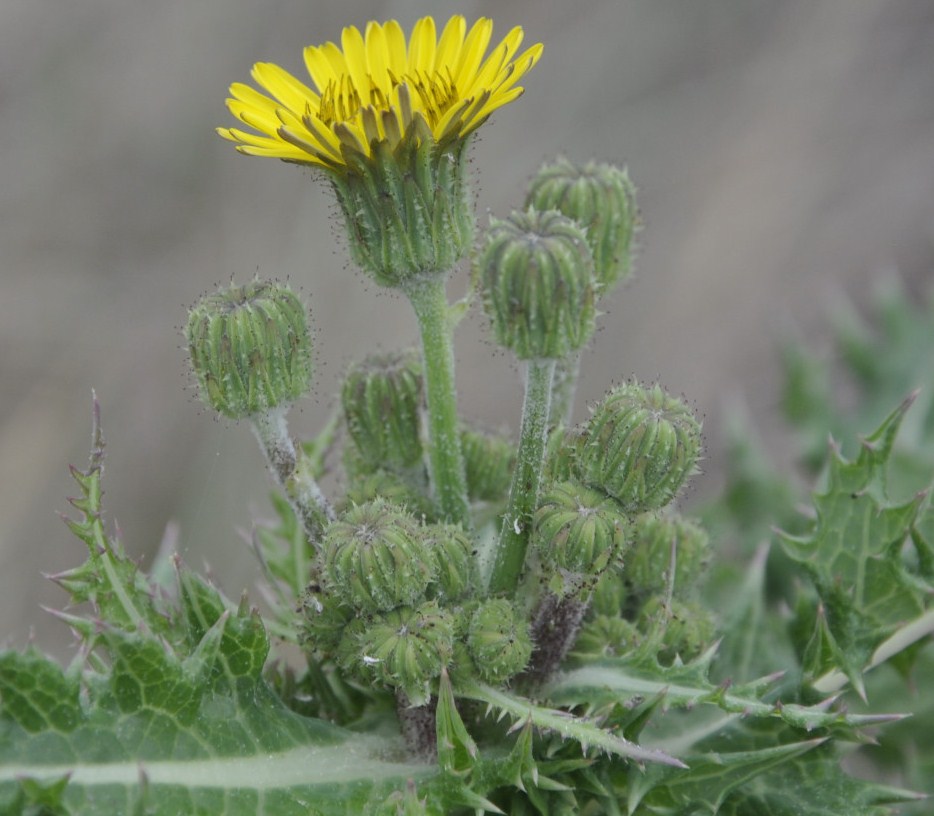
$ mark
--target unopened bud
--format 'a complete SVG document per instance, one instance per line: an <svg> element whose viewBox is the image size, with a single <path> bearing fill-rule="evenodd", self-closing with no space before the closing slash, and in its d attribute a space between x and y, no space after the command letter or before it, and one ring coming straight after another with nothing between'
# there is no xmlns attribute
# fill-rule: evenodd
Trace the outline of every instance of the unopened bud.
<svg viewBox="0 0 934 816"><path fill-rule="evenodd" d="M541 212L530 210L526 212L514 212L507 220L492 220L478 258L478 263L486 310L491 320L498 344L513 350L519 359L560 359L581 348L592 336L595 325L595 283L592 257L584 233L576 223L555 210Z"/></svg>
<svg viewBox="0 0 934 816"><path fill-rule="evenodd" d="M312 372L311 345L305 309L298 297L287 287L267 281L256 280L243 286L234 286L203 298L190 312L186 332L191 364L198 381L202 399L222 415L237 419L261 413L290 403L308 392Z"/></svg>
<svg viewBox="0 0 934 816"><path fill-rule="evenodd" d="M635 521L632 527L631 545L623 569L623 576L633 592L641 597L665 593L670 585L675 596L685 596L693 591L707 563L709 544L709 538L705 530L695 522L676 515L664 516L646 514ZM673 563L675 571L672 581L671 568Z"/></svg>
<svg viewBox="0 0 934 816"><path fill-rule="evenodd" d="M475 589L474 561L474 544L461 527L449 524L430 524L423 527L421 531L422 544L434 560L436 567L435 587L437 597L446 602L457 601Z"/></svg>
<svg viewBox="0 0 934 816"><path fill-rule="evenodd" d="M576 460L576 470L582 481L603 491L620 502L626 512L632 514L663 507L671 501L689 476L695 472L700 450L700 425L684 403L670 396L658 385L647 388L632 382L612 390L595 409L585 429Z"/></svg>
<svg viewBox="0 0 934 816"><path fill-rule="evenodd" d="M552 486L542 497L534 517L533 542L545 568L587 579L595 579L618 559L623 548L626 520L615 501L600 491L588 488L576 482L563 482Z"/></svg>
<svg viewBox="0 0 934 816"><path fill-rule="evenodd" d="M589 162L582 167L575 165L562 157L553 163L544 165L533 180L525 204L539 210L555 209L577 222L584 230L593 255L595 274L603 290L628 277L631 269L631 248L633 236L638 223L638 213L635 201L635 189L625 169L608 164Z"/></svg>
<svg viewBox="0 0 934 816"><path fill-rule="evenodd" d="M532 651L532 646L528 623L518 613L511 603L504 599L493 599L482 603L473 614L469 626L467 640L468 650L481 677L488 682L499 683L520 672L526 667Z"/></svg>
<svg viewBox="0 0 934 816"><path fill-rule="evenodd" d="M383 499L353 508L327 527L323 541L326 575L339 595L355 609L369 613L387 611L399 606L414 604L423 598L427 587L435 577L436 567L434 559L422 543L419 524L407 513Z"/></svg>
<svg viewBox="0 0 934 816"><path fill-rule="evenodd" d="M641 611L638 624L640 629L648 634L661 628L663 646L658 653L658 660L663 664L669 664L677 658L687 662L700 655L713 639L716 629L711 612L699 604L674 600L667 604L661 597L657 596L648 601Z"/></svg>
<svg viewBox="0 0 934 816"><path fill-rule="evenodd" d="M453 653L453 635L451 615L432 601L416 607L403 607L375 617L367 624L356 640L359 657L358 666L363 676L369 676L387 685L404 691L412 706L424 705L429 701L431 692L429 682L440 675L442 669L450 663Z"/></svg>
<svg viewBox="0 0 934 816"><path fill-rule="evenodd" d="M516 444L511 440L502 436L486 434L472 429L466 429L461 432L461 439L464 458L468 493L471 500L478 501L500 501L505 497L509 488L516 461Z"/></svg>
<svg viewBox="0 0 934 816"><path fill-rule="evenodd" d="M414 352L370 356L349 369L342 388L342 406L350 435L363 462L371 468L380 467L405 471L420 463L422 455L419 420L423 397L423 383L420 358Z"/></svg>

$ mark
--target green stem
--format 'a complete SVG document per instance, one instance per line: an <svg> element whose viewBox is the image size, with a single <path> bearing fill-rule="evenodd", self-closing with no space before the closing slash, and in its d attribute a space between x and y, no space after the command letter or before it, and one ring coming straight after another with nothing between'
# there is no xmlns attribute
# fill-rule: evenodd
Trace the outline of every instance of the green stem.
<svg viewBox="0 0 934 816"><path fill-rule="evenodd" d="M428 447L430 470L435 496L442 513L449 521L469 526L469 521L466 481L459 429L454 381L453 332L445 290L445 277L438 275L424 275L408 281L402 286L415 311L421 333L429 431Z"/></svg>
<svg viewBox="0 0 934 816"><path fill-rule="evenodd" d="M254 431L267 457L270 470L289 499L291 505L301 520L308 539L313 543L319 539L326 523L334 519L334 512L314 478L302 468L297 468L298 461L295 446L289 434L285 416L287 408L281 407L251 416Z"/></svg>
<svg viewBox="0 0 934 816"><path fill-rule="evenodd" d="M572 422L577 384L579 378L581 357L580 351L576 351L557 361L552 390L551 416L555 424L563 422L566 426L570 427Z"/></svg>
<svg viewBox="0 0 934 816"><path fill-rule="evenodd" d="M490 594L511 593L516 589L525 559L533 514L537 503L546 442L555 360L528 360L526 389L516 469L514 473L506 512L494 559L489 585Z"/></svg>

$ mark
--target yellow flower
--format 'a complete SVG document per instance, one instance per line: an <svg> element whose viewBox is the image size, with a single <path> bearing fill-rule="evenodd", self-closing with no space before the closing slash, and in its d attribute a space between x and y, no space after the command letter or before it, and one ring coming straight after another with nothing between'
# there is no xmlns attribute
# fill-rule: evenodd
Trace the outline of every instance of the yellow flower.
<svg viewBox="0 0 934 816"><path fill-rule="evenodd" d="M341 170L348 166L347 151L373 158L374 148L384 143L392 150L408 136L443 145L463 139L479 127L493 111L517 98L524 90L515 83L536 64L543 47L538 43L515 57L524 35L520 26L512 29L484 60L492 33L492 21L482 17L468 31L464 16L452 16L438 38L433 17L424 17L414 25L408 43L398 22L368 23L364 35L355 27L343 28L340 47L331 42L305 48L304 61L316 91L275 64L256 63L251 76L267 95L239 82L232 85L227 105L232 114L255 133L235 128L217 128L220 135L236 143L239 152Z"/></svg>

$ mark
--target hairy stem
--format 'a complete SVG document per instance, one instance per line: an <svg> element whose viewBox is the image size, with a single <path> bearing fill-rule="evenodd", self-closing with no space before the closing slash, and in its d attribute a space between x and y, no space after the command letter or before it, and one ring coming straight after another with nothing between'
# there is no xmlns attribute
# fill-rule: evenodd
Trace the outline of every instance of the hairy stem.
<svg viewBox="0 0 934 816"><path fill-rule="evenodd" d="M469 526L469 519L465 472L459 430L454 382L453 333L445 291L445 280L443 276L431 275L411 280L404 285L403 290L410 299L418 321L421 335L428 416L429 434L428 446L430 471L435 496L442 513L449 521Z"/></svg>
<svg viewBox="0 0 934 816"><path fill-rule="evenodd" d="M558 669L573 645L579 632L581 624L589 606L589 600L583 600L576 595L561 598L549 592L542 599L531 624L531 635L534 646L529 666L522 676L534 686L542 685Z"/></svg>
<svg viewBox="0 0 934 816"><path fill-rule="evenodd" d="M269 469L289 499L290 503L302 522L306 534L310 542L318 541L326 523L334 518L334 512L314 478L305 469L298 467L296 448L289 434L285 416L287 408L283 406L251 416L254 432L267 457Z"/></svg>
<svg viewBox="0 0 934 816"><path fill-rule="evenodd" d="M401 730L407 747L412 758L432 762L437 760L436 713L437 709L437 698L433 696L427 705L412 708L404 691L396 690L396 708Z"/></svg>
<svg viewBox="0 0 934 816"><path fill-rule="evenodd" d="M555 360L528 360L526 387L519 446L516 466L489 582L490 594L505 593L510 594L515 591L524 564L533 514L537 504L546 442Z"/></svg>
<svg viewBox="0 0 934 816"><path fill-rule="evenodd" d="M570 428L572 422L577 384L579 378L581 357L580 352L572 352L568 356L557 361L555 371L552 392L551 418L555 424L562 422Z"/></svg>

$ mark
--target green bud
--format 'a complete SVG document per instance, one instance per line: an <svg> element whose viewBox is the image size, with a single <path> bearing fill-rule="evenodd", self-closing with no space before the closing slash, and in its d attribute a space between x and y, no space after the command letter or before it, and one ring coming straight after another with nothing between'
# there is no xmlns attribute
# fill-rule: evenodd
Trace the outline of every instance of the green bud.
<svg viewBox="0 0 934 816"><path fill-rule="evenodd" d="M341 641L347 626L354 617L353 609L341 602L339 598L322 591L320 586L312 585L307 588L300 599L299 610L303 624L300 638L301 646L328 657L336 652Z"/></svg>
<svg viewBox="0 0 934 816"><path fill-rule="evenodd" d="M473 240L474 222L466 170L465 152L470 139L457 140L444 146L437 145L429 128L415 132L424 122L420 119L393 150L387 141L374 144L372 157L346 153L347 167L341 172L328 173L346 224L351 255L356 263L381 286L399 287L422 274L446 274L470 250Z"/></svg>
<svg viewBox="0 0 934 816"><path fill-rule="evenodd" d="M661 597L656 596L648 601L641 611L638 625L641 630L648 633L662 629L662 647L657 656L660 663L669 664L679 658L682 662L687 662L700 655L712 641L716 632L715 623L711 612L698 604L672 600L668 606Z"/></svg>
<svg viewBox="0 0 934 816"><path fill-rule="evenodd" d="M308 392L312 372L311 345L305 309L300 300L288 287L267 281L255 280L248 284L228 288L203 298L190 312L186 332L191 363L203 401L224 416L238 419L287 405Z"/></svg>
<svg viewBox="0 0 934 816"><path fill-rule="evenodd" d="M542 497L534 517L532 540L546 569L571 574L567 578L572 582L596 578L619 558L624 544L624 535L627 525L617 503L600 491L588 488L576 482L563 482L554 485Z"/></svg>
<svg viewBox="0 0 934 816"><path fill-rule="evenodd" d="M569 429L559 426L551 431L547 440L542 478L543 483L568 481L574 477L577 446L580 442L581 437L579 428Z"/></svg>
<svg viewBox="0 0 934 816"><path fill-rule="evenodd" d="M644 597L654 594L665 594L669 585L673 550L675 567L673 593L677 596L689 595L696 587L697 581L706 566L709 548L709 538L705 530L695 522L675 515L665 516L647 514L636 519L632 527L631 546L624 563L623 574L626 582L637 595Z"/></svg>
<svg viewBox="0 0 934 816"><path fill-rule="evenodd" d="M395 473L381 469L370 472L362 472L355 476L348 487L344 499L344 508L349 509L356 505L364 504L381 497L395 505L403 507L417 518L434 519L435 507L429 498L417 490L407 481Z"/></svg>
<svg viewBox="0 0 934 816"><path fill-rule="evenodd" d="M423 401L423 382L420 358L413 352L372 355L349 369L343 385L341 396L343 409L349 433L364 464L371 468L381 467L405 471L421 464L422 452L419 417Z"/></svg>
<svg viewBox="0 0 934 816"><path fill-rule="evenodd" d="M585 235L576 223L554 210L542 212L531 210L521 213L515 212L506 220L492 220L477 260L486 310L491 320L498 343L513 350L519 359L560 359L581 348L592 336L595 326L595 284L592 259Z"/></svg>
<svg viewBox="0 0 934 816"><path fill-rule="evenodd" d="M620 502L626 512L632 514L663 507L671 501L689 476L695 472L700 449L700 425L684 403L670 396L657 385L647 388L632 382L612 390L596 408L587 424L577 452L576 469L580 480L600 489Z"/></svg>
<svg viewBox="0 0 934 816"><path fill-rule="evenodd" d="M438 597L446 602L459 600L476 587L474 571L474 544L461 527L449 524L431 524L423 527L421 533L422 543L434 559L436 567L436 584Z"/></svg>
<svg viewBox="0 0 934 816"><path fill-rule="evenodd" d="M437 567L433 556L422 543L420 526L408 513L383 499L353 508L328 527L324 535L325 574L341 598L355 609L369 613L387 611L399 606L415 604L424 597L426 589L435 577Z"/></svg>
<svg viewBox="0 0 934 816"><path fill-rule="evenodd" d="M591 599L591 612L595 615L604 615L612 617L617 617L624 613L630 600L630 594L627 590L627 585L617 568L603 573L595 586ZM624 561L628 564L631 556L627 553ZM631 544L627 540L627 545Z"/></svg>
<svg viewBox="0 0 934 816"><path fill-rule="evenodd" d="M505 599L493 599L482 603L473 614L468 628L467 643L469 652L481 677L489 683L501 683L525 668L531 655L532 645L527 621L519 615L511 603Z"/></svg>
<svg viewBox="0 0 934 816"><path fill-rule="evenodd" d="M356 640L359 657L358 666L363 675L403 691L413 706L425 705L430 699L429 681L439 676L443 668L450 663L453 653L453 635L451 615L432 601L416 607L403 607L375 617L366 625Z"/></svg>
<svg viewBox="0 0 934 816"><path fill-rule="evenodd" d="M465 429L460 433L465 464L467 486L469 497L472 501L503 501L509 489L516 460L516 446L513 441L503 436L486 434L472 429Z"/></svg>
<svg viewBox="0 0 934 816"><path fill-rule="evenodd" d="M602 657L620 657L632 651L640 642L641 636L634 624L618 616L606 615L597 615L583 625L575 643L574 652L581 654Z"/></svg>
<svg viewBox="0 0 934 816"><path fill-rule="evenodd" d="M632 238L638 223L638 213L635 201L635 190L625 169L608 164L590 162L580 167L560 157L556 162L543 166L533 181L526 199L526 206L540 210L555 209L577 222L585 231L593 255L595 272L602 289L609 288L620 280L624 280L630 275Z"/></svg>

